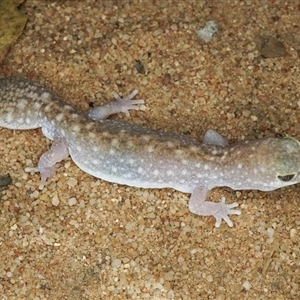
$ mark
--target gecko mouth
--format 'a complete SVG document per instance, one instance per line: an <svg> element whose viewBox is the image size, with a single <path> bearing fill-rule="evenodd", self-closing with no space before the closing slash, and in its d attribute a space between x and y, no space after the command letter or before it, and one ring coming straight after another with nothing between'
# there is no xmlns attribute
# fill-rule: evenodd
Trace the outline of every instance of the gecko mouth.
<svg viewBox="0 0 300 300"><path fill-rule="evenodd" d="M287 175L278 175L278 179L280 179L282 181L286 182L290 181L295 178L297 174L289 174Z"/></svg>

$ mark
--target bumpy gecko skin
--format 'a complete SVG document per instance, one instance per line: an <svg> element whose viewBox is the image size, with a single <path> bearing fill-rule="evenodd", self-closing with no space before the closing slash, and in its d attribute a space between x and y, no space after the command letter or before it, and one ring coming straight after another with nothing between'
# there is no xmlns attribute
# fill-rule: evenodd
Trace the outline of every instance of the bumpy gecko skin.
<svg viewBox="0 0 300 300"><path fill-rule="evenodd" d="M12 129L29 129L41 127L44 135L53 141L52 148L41 156L37 168L26 168L27 171L37 171L41 173L42 187L48 177L52 176L55 170L55 164L70 155L77 166L91 175L111 182L145 188L173 188L179 191L192 194L189 204L190 211L199 215L213 215L216 219L216 227L220 226L222 219L232 226L229 214L240 214L239 210L234 209L238 203L226 204L224 200L218 203L206 201L207 194L213 187L226 186L236 190L253 189L268 191L298 183L300 167L300 143L293 138L267 138L250 141L245 141L229 145L225 138L211 130L207 131L202 143L185 135L154 130L128 123L104 119L111 114L121 112L128 114L129 109L138 109L143 100L130 100L136 95L137 91L122 99L116 94L114 101L84 113L79 112L75 108L58 98L53 92L41 85L25 79L11 77L0 79L0 126Z"/></svg>

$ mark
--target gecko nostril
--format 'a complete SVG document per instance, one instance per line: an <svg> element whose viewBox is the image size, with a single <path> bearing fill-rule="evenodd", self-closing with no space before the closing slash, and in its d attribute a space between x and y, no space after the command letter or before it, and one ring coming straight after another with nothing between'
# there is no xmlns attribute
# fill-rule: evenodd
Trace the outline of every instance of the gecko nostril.
<svg viewBox="0 0 300 300"><path fill-rule="evenodd" d="M290 174L286 175L278 175L278 179L279 179L286 182L291 181L293 178L294 180L294 178L296 174Z"/></svg>

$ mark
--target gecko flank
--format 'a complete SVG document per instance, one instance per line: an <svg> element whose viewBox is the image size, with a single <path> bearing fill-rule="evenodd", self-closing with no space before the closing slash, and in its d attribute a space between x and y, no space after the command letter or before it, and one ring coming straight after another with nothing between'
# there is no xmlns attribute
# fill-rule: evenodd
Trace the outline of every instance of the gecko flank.
<svg viewBox="0 0 300 300"><path fill-rule="evenodd" d="M191 193L189 204L190 211L201 216L210 215L216 217L216 227L220 226L222 219L232 226L229 214L240 214L239 210L234 209L238 203L226 204L224 200L218 203L206 201L207 194L213 187L226 186L236 190L253 189L268 191L300 182L300 143L293 138L268 138L241 142L231 145L220 135L211 129L206 132L202 143L185 135L154 130L124 122L106 119L109 115L120 112L128 113L129 109L138 109L143 100L132 100L137 91L122 99L115 93L115 100L103 106L92 109L86 113L80 112L70 105L60 99L52 92L43 86L26 79L12 77L0 79L0 126L12 129L29 129L41 127L44 135L53 141L51 149L42 155L36 168L25 168L26 171L40 171L43 186L47 178L51 177L55 170L55 164L70 155L76 165L84 171L94 176L111 182L145 188L162 188L169 187L187 193Z"/></svg>

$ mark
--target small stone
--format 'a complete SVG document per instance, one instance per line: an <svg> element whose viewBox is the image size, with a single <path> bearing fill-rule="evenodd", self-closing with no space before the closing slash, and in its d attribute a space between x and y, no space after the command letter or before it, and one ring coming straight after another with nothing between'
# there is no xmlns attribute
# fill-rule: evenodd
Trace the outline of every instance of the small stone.
<svg viewBox="0 0 300 300"><path fill-rule="evenodd" d="M53 206L58 206L59 204L59 199L57 195L55 195L52 199L52 200L51 202Z"/></svg>
<svg viewBox="0 0 300 300"><path fill-rule="evenodd" d="M162 29L158 29L154 31L153 31L152 35L155 37L156 37L162 34L163 30Z"/></svg>
<svg viewBox="0 0 300 300"><path fill-rule="evenodd" d="M200 38L207 43L211 40L213 35L218 32L218 25L216 21L215 20L211 20L211 21L206 22L205 27L204 27L197 31L197 34L199 38Z"/></svg>
<svg viewBox="0 0 300 300"><path fill-rule="evenodd" d="M297 242L298 241L298 237L297 230L294 228L293 227L290 231L290 238L293 242Z"/></svg>
<svg viewBox="0 0 300 300"><path fill-rule="evenodd" d="M69 206L73 206L74 205L77 203L77 199L74 197L73 197L69 199L68 202Z"/></svg>
<svg viewBox="0 0 300 300"><path fill-rule="evenodd" d="M249 281L245 281L243 284L243 288L246 290L249 290L251 287L251 283Z"/></svg>
<svg viewBox="0 0 300 300"><path fill-rule="evenodd" d="M73 187L74 187L78 184L78 180L74 178L69 178L67 182L68 186Z"/></svg>
<svg viewBox="0 0 300 300"><path fill-rule="evenodd" d="M28 221L28 217L24 215L22 215L21 217L20 215L19 221L22 223L26 223Z"/></svg>
<svg viewBox="0 0 300 300"><path fill-rule="evenodd" d="M121 260L119 259L114 259L116 260L112 261L111 266L114 267L119 267L121 264Z"/></svg>
<svg viewBox="0 0 300 300"><path fill-rule="evenodd" d="M281 57L285 55L286 51L285 47L282 42L273 37L267 36L262 36L258 38L258 40L257 47L260 52L260 55L264 58L272 58Z"/></svg>
<svg viewBox="0 0 300 300"><path fill-rule="evenodd" d="M245 117L249 117L251 113L250 110L244 109L242 112L243 116Z"/></svg>
<svg viewBox="0 0 300 300"><path fill-rule="evenodd" d="M274 229L272 228L268 228L267 230L267 234L269 238L273 238L274 234Z"/></svg>

